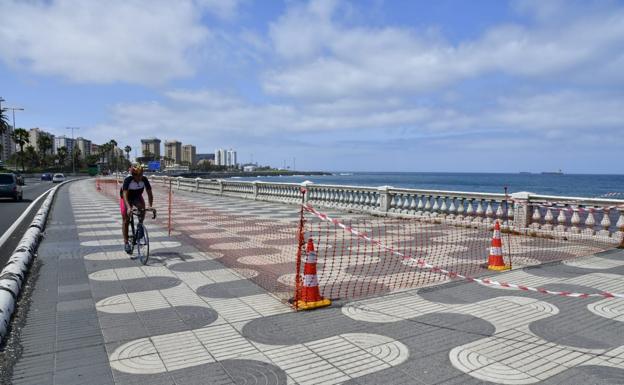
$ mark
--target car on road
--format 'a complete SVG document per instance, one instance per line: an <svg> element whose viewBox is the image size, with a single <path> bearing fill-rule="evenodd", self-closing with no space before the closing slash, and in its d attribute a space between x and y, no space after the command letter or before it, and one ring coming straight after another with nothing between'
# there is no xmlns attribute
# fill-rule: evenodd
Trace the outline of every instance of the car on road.
<svg viewBox="0 0 624 385"><path fill-rule="evenodd" d="M16 201L23 199L23 192L22 187L23 183L15 174L11 173L0 173L0 197L12 197Z"/></svg>
<svg viewBox="0 0 624 385"><path fill-rule="evenodd" d="M52 182L54 183L58 183L63 182L67 179L66 178L63 173L57 173L53 175Z"/></svg>
<svg viewBox="0 0 624 385"><path fill-rule="evenodd" d="M44 181L52 181L53 177L51 173L43 173L41 176L41 180Z"/></svg>

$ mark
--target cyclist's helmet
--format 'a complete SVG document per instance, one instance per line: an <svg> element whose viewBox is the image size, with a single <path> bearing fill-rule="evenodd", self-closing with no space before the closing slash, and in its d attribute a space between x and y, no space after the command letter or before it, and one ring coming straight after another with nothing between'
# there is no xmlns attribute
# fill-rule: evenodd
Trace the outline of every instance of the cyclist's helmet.
<svg viewBox="0 0 624 385"><path fill-rule="evenodd" d="M132 164L128 171L132 175L142 175L145 167L140 163L135 163L133 164Z"/></svg>

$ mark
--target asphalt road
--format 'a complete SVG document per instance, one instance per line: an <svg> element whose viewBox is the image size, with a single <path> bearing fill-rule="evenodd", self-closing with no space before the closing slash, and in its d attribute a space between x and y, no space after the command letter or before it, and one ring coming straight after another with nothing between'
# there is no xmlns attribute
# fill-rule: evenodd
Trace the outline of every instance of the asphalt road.
<svg viewBox="0 0 624 385"><path fill-rule="evenodd" d="M53 183L49 181L41 181L37 179L26 178L23 188L23 201L16 202L11 198L0 198L0 237L7 231L33 201L39 196L48 190L53 187ZM26 228L38 210L37 206L30 213L22 225L18 227L11 237L7 241L5 244L0 247L0 270L21 238ZM38 202L38 207L43 201L43 199Z"/></svg>

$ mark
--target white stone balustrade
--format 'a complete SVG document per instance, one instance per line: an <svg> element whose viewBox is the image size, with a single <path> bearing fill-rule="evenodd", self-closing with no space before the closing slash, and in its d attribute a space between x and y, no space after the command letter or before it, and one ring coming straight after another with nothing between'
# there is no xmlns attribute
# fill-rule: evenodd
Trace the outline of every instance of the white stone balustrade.
<svg viewBox="0 0 624 385"><path fill-rule="evenodd" d="M624 200L582 198L554 196L545 196L530 194L526 202L521 202L533 213L523 225L532 229L539 229L543 231L553 231L588 237L596 236L613 238L624 243Z"/></svg>
<svg viewBox="0 0 624 385"><path fill-rule="evenodd" d="M389 186L375 187L323 185L306 182L299 184L292 183L248 182L223 179L200 179L151 176L152 181L168 186L171 180L172 188L185 191L241 197L249 199L297 204L302 202L301 188L306 187L305 201L315 206L334 208L385 216L408 218L421 218L433 221L445 220L463 226L491 226L498 220L503 228L518 231L528 229L537 232L556 232L588 237L608 237L618 239L624 244L624 200L596 199L539 195L525 192L515 193L507 199L504 194L495 194L449 191L406 189L400 189Z"/></svg>

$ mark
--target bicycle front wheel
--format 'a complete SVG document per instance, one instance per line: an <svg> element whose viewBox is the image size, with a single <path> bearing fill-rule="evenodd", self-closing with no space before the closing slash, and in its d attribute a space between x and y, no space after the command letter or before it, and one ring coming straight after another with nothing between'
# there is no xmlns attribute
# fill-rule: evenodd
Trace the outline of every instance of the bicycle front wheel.
<svg viewBox="0 0 624 385"><path fill-rule="evenodd" d="M139 250L139 259L142 264L145 265L147 264L149 257L149 238L147 228L144 226L142 226L143 233L141 238L137 241L137 246Z"/></svg>

